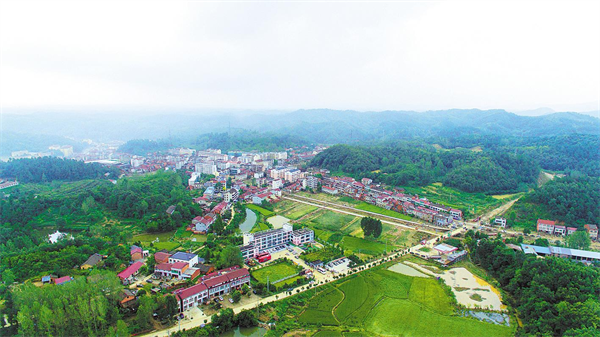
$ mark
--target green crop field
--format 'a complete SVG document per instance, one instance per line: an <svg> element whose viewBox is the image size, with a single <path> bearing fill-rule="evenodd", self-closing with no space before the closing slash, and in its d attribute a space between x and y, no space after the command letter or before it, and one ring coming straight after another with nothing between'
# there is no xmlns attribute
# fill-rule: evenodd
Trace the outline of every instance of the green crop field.
<svg viewBox="0 0 600 337"><path fill-rule="evenodd" d="M270 282L274 282L279 280L285 277L297 274L298 272L297 268L289 263L285 262L279 262L279 263L271 265L252 271L252 276L258 281L262 283L266 283L268 278Z"/></svg>
<svg viewBox="0 0 600 337"><path fill-rule="evenodd" d="M266 217L270 217L274 215L275 215L275 213L266 209L261 207L254 204L246 204L246 207L250 209L258 212L262 215Z"/></svg>
<svg viewBox="0 0 600 337"><path fill-rule="evenodd" d="M351 236L344 236L340 244L345 250L358 254L358 253L370 255L375 255L383 253L386 249L386 244L375 241L359 238ZM388 246L388 251L396 248L390 244Z"/></svg>
<svg viewBox="0 0 600 337"><path fill-rule="evenodd" d="M355 216L344 214L337 213L329 211L323 211L316 217L310 220L310 224L317 228L329 230L334 231L340 231L341 228L345 227L356 218Z"/></svg>
<svg viewBox="0 0 600 337"><path fill-rule="evenodd" d="M258 222L251 228L250 233L253 233L266 230L271 229L271 227L268 227L270 226L264 223Z"/></svg>
<svg viewBox="0 0 600 337"><path fill-rule="evenodd" d="M333 325L338 325L338 322L332 314L332 308L336 306L343 298L344 294L336 288L332 287L318 294L318 300L311 300L306 310L297 318L300 322L312 324Z"/></svg>
<svg viewBox="0 0 600 337"><path fill-rule="evenodd" d="M361 203L355 206L354 207L361 210L367 211L384 215L400 219L409 220L413 220L410 216L397 212L385 209L365 202L361 202Z"/></svg>
<svg viewBox="0 0 600 337"><path fill-rule="evenodd" d="M309 300L298 320L302 323L319 326L331 326L319 333L333 335L338 331L334 326L339 325L354 332L342 333L347 336L378 335L383 336L510 336L514 334L514 327L508 327L480 321L455 315L455 311L451 299L435 278L414 278L384 269L367 271L338 282L331 288L327 288L316 294Z"/></svg>

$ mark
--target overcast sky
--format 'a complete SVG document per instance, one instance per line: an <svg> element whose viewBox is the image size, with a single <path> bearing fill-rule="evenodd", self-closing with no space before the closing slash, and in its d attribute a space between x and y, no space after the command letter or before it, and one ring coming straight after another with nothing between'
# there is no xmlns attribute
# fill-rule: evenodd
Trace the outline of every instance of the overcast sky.
<svg viewBox="0 0 600 337"><path fill-rule="evenodd" d="M278 109L323 108L365 110L418 110L460 108L523 110L548 107L558 110L591 110L597 108L600 90L600 2L464 2L340 3L197 2L55 1L3 1L0 6L1 49L0 92L3 107L97 106L131 106L189 108Z"/></svg>

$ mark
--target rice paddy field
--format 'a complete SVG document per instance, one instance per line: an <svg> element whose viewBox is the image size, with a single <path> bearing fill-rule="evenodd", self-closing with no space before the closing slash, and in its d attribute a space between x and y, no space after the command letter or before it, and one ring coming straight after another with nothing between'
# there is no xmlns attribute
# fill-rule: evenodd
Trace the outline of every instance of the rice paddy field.
<svg viewBox="0 0 600 337"><path fill-rule="evenodd" d="M514 328L480 321L456 315L453 301L438 281L433 278L412 277L387 270L387 264L382 268L372 269L320 288L300 310L298 321L305 326L316 326L320 330L315 336L459 336L514 336Z"/></svg>
<svg viewBox="0 0 600 337"><path fill-rule="evenodd" d="M298 203L288 200L284 200L279 202L275 206L275 212L278 214L290 219L297 220L317 210L318 208L314 206Z"/></svg>

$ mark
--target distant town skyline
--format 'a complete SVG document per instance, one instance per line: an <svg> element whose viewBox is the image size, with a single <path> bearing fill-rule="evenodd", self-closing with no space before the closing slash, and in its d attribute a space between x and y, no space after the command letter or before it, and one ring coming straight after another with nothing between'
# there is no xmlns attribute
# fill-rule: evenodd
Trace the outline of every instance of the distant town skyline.
<svg viewBox="0 0 600 337"><path fill-rule="evenodd" d="M166 109L290 110L320 108L366 111L396 110L499 109L515 112L547 108L557 111L598 111L600 87L600 23L597 19L600 4L596 2L490 2L306 3L118 2L49 2L4 2L0 4L0 100L5 113L19 108L94 107L152 107Z"/></svg>

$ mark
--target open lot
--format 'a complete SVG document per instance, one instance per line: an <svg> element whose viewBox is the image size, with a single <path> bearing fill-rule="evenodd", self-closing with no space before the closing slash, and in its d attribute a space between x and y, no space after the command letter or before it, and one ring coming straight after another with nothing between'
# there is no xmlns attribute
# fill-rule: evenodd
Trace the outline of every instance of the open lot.
<svg viewBox="0 0 600 337"><path fill-rule="evenodd" d="M262 215L266 217L269 217L275 215L275 213L269 210L263 208L254 204L248 204L245 206L249 209L256 211Z"/></svg>
<svg viewBox="0 0 600 337"><path fill-rule="evenodd" d="M275 207L275 212L280 215L293 220L297 220L301 218L306 215L311 213L318 209L317 207L304 204L300 203L296 203L288 200L284 200L277 203Z"/></svg>

